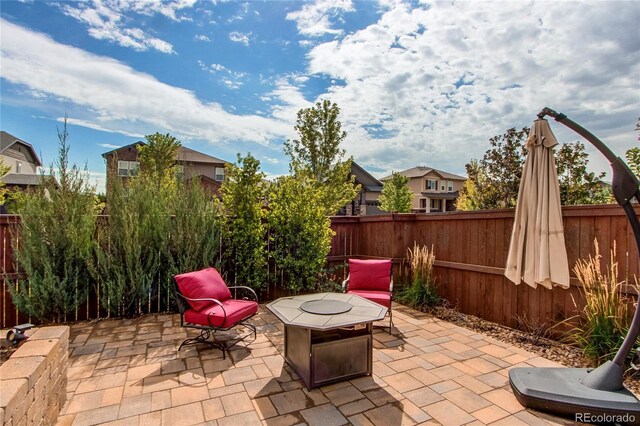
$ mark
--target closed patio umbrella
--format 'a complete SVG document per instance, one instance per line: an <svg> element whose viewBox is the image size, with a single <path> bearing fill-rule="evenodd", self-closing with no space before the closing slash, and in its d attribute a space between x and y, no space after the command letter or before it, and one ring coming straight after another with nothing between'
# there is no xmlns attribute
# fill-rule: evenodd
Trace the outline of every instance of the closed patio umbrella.
<svg viewBox="0 0 640 426"><path fill-rule="evenodd" d="M518 285L523 281L534 288L540 285L550 289L554 286L569 287L569 270L564 238L558 180L553 151L553 147L558 144L546 119L538 119L533 124L525 146L528 152L522 174L505 274L508 279Z"/></svg>
<svg viewBox="0 0 640 426"><path fill-rule="evenodd" d="M631 200L640 201L640 183L622 159L617 157L602 141L565 115L545 107L538 115L527 142L528 153L521 182L512 237L505 275L517 284L523 280L534 287L538 284L550 288L554 285L569 287L569 281L567 259L563 237L557 175L551 149L557 142L550 129L548 122L542 119L547 115L582 136L592 144L610 161L612 169L612 192L617 202L624 210L635 238L636 244L640 252L640 221ZM640 424L640 400L623 385L626 358L633 347L640 332L640 304L638 304L625 338L614 358L595 369L579 368L512 368L509 372L509 382L516 398L525 407L568 417L575 421Z"/></svg>

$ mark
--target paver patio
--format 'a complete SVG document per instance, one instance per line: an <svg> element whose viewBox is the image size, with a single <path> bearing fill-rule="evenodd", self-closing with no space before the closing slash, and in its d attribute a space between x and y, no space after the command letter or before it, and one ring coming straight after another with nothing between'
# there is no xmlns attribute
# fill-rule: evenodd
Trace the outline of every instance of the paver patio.
<svg viewBox="0 0 640 426"><path fill-rule="evenodd" d="M322 387L309 392L283 359L283 325L261 305L259 313L253 320L258 329L257 339L248 348L236 347L225 360L220 351L204 345L190 346L178 351L178 346L186 336L186 331L179 326L179 316L169 314L151 315L135 319L123 319L81 323L72 326L68 378L68 397L58 419L58 424L90 425L103 423L113 425L193 425L197 424L250 426L254 424L279 425L305 424L326 426L347 424L362 425L441 424L446 425L479 424L510 425L566 424L564 420L524 410L512 394L507 379L508 369L514 366L553 366L557 364L506 343L403 307L394 310L394 330L392 336L379 326L374 331L373 375Z"/></svg>

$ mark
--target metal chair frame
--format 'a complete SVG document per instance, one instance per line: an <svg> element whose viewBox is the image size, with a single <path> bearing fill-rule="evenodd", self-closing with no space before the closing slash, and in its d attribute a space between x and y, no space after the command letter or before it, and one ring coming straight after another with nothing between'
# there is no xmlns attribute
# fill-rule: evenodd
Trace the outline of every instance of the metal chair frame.
<svg viewBox="0 0 640 426"><path fill-rule="evenodd" d="M173 281L175 287L176 299L180 313L181 327L187 328L191 328L200 330L200 336L185 339L181 344L178 350L185 346L200 343L207 344L222 351L223 359L226 359L226 353L237 344L244 341L253 335L253 339L247 343L253 342L257 336L257 331L255 326L246 321L255 316L255 313L228 327L218 327L211 323L211 315L208 315L208 326L191 323L185 321L184 316L185 312L191 308L188 301L208 301L220 306L224 315L222 323L224 324L227 314L223 304L219 300L211 298L189 298L183 295L180 291L175 278ZM215 337L215 332L226 332L240 326L244 326L251 331L240 338L229 340L217 341ZM234 291L234 295L233 299L236 299L238 289L248 290L256 302L259 300L254 290L249 287L243 286L230 286L229 289ZM241 300L250 300L246 297Z"/></svg>
<svg viewBox="0 0 640 426"><path fill-rule="evenodd" d="M388 312L390 320L389 325L389 334L391 334L392 329L393 325L392 318L392 314L393 286L393 276L391 271L390 275L390 279L389 294L390 296ZM350 273L342 283L342 287L343 293L345 293L349 290L347 286L350 279Z"/></svg>

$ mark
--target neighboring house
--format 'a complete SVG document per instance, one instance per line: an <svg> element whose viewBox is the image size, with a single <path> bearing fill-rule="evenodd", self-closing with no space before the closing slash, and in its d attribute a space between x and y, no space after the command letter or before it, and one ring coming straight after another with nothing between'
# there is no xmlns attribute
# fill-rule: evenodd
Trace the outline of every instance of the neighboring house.
<svg viewBox="0 0 640 426"><path fill-rule="evenodd" d="M382 189L382 183L355 162L352 161L351 173L355 178L355 183L361 185L361 190L354 200L342 209L338 214L341 215L352 215L357 216L381 214L384 213L379 208L379 204L378 198Z"/></svg>
<svg viewBox="0 0 640 426"><path fill-rule="evenodd" d="M225 166L227 162L223 160L180 145L177 151L176 156L176 160L179 170L185 180L189 180L195 178L199 178L201 183L205 189L217 195L219 194L220 186L225 176ZM107 165L107 182L111 181L112 176L116 175L125 180L137 176L139 168L138 151L138 146L145 145L145 143L140 141L102 154L106 161Z"/></svg>
<svg viewBox="0 0 640 426"><path fill-rule="evenodd" d="M462 176L457 175L429 167L423 166L418 166L399 172L399 173L409 178L408 186L414 195L412 209L415 212L438 212L455 210L455 205L459 192L467 178ZM383 181L391 178L391 176L387 176L381 179Z"/></svg>
<svg viewBox="0 0 640 426"><path fill-rule="evenodd" d="M30 187L36 186L40 184L41 177L38 173L38 169L42 164L32 145L4 131L0 131L0 158L5 166L10 166L10 172L0 178L0 179L5 182L8 188L24 190Z"/></svg>

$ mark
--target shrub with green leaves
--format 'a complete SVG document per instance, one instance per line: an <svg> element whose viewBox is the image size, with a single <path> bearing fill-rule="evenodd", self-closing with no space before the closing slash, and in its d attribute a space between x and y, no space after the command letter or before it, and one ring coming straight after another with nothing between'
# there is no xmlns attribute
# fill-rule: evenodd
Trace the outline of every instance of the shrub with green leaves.
<svg viewBox="0 0 640 426"><path fill-rule="evenodd" d="M622 291L622 282L617 281L618 271L615 242L610 254L610 261L603 273L601 267L601 258L597 239L594 239L595 256L589 256L587 260L579 259L574 267L574 271L581 285L580 290L585 302L582 314L577 318L577 323L569 333L568 337L570 341L580 347L589 358L599 364L613 357L625 338L630 323L629 306L631 301ZM574 299L574 306L578 306Z"/></svg>
<svg viewBox="0 0 640 426"><path fill-rule="evenodd" d="M434 276L433 267L435 260L435 255L432 247L430 251L425 245L421 247L415 242L413 249L408 249L408 256L411 274L411 284L403 289L397 296L397 300L401 303L416 309L427 308L431 308L437 305L441 300L437 292L436 281Z"/></svg>
<svg viewBox="0 0 640 426"><path fill-rule="evenodd" d="M223 259L225 271L233 271L235 283L249 286L256 290L263 288L266 284L267 267L266 252L266 225L263 221L265 214L263 208L265 202L266 192L265 174L259 171L259 161L249 154L243 158L239 154L237 164L227 164L225 172L225 179L221 187L222 202L224 214L223 227Z"/></svg>
<svg viewBox="0 0 640 426"><path fill-rule="evenodd" d="M322 201L325 194L313 179L299 175L282 177L272 186L269 199L269 213L270 241L272 245L270 252L277 268L283 273L285 286L290 290L298 292L304 289L313 289L317 284L318 278L326 263L326 257L330 251L333 232L330 227L330 221L327 210L322 207Z"/></svg>
<svg viewBox="0 0 640 426"><path fill-rule="evenodd" d="M42 182L33 192L22 194L17 207L21 220L18 237L15 242L14 249L18 269L23 270L27 278L18 282L17 289L12 292L12 299L18 308L38 322L56 322L73 319L80 305L85 301L92 283L90 272L93 268L94 234L96 217L93 189L87 184L87 172L69 164L69 148L66 120L64 126L58 133L59 144L58 157L51 167L50 175L59 177L57 182L51 177L41 176Z"/></svg>

